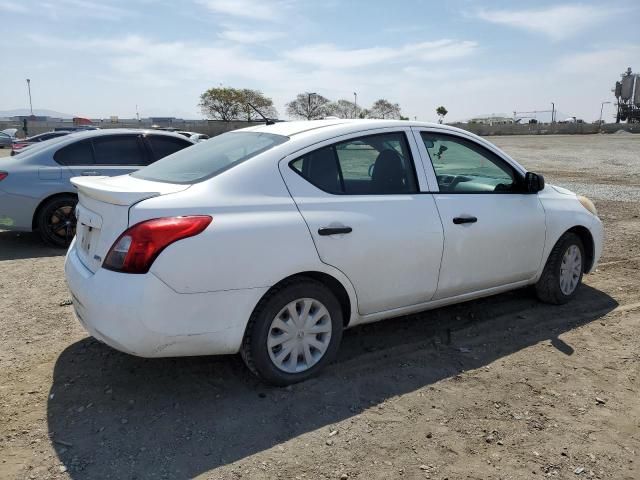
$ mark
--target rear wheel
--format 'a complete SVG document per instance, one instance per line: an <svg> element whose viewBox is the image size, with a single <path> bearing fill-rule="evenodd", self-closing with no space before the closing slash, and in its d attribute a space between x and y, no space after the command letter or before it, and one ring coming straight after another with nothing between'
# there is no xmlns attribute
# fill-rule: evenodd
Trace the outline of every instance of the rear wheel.
<svg viewBox="0 0 640 480"><path fill-rule="evenodd" d="M558 304L565 304L574 297L582 280L585 258L583 242L575 233L567 232L558 241L550 254L540 279L536 285L536 292L539 299L547 303Z"/></svg>
<svg viewBox="0 0 640 480"><path fill-rule="evenodd" d="M37 215L36 222L37 228L42 239L49 244L58 247L68 247L76 233L76 224L75 209L77 202L77 197L70 195L62 195L49 200L41 207Z"/></svg>
<svg viewBox="0 0 640 480"><path fill-rule="evenodd" d="M305 278L283 284L267 294L256 307L249 322L241 350L242 358L250 370L266 382L280 386L296 383L313 376L334 359L342 337L343 319L340 304L334 295L325 285L312 279Z"/></svg>

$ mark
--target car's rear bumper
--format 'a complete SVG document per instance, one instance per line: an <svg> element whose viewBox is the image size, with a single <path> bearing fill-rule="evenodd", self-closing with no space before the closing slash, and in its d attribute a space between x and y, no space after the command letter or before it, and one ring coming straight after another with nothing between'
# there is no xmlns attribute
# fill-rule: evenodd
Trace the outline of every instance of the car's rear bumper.
<svg viewBox="0 0 640 480"><path fill-rule="evenodd" d="M158 357L238 353L247 323L254 307L265 292L267 288L223 291L194 294L180 294L176 292L151 273L141 275L117 273L100 268L94 273L85 267L77 255L74 239L65 261L65 272L68 285L73 297L75 313L79 321L91 335L118 350L142 357Z"/></svg>
<svg viewBox="0 0 640 480"><path fill-rule="evenodd" d="M37 201L33 198L8 193L0 189L0 230L31 231L34 212L37 206Z"/></svg>

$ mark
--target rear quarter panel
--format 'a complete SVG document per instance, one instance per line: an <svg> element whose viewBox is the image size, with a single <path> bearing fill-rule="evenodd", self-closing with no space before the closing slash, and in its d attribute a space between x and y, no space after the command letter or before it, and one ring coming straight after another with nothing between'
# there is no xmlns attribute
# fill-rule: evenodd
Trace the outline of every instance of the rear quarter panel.
<svg viewBox="0 0 640 480"><path fill-rule="evenodd" d="M277 168L277 158L264 161L246 162L207 181L196 184L183 192L148 199L132 207L130 213L130 225L148 219L171 215L211 215L213 220L209 227L199 235L171 244L154 263L150 271L178 293L198 293L228 290L270 287L289 276L306 271L316 271L330 274L342 283L355 305L355 294L349 281L340 271L321 263L306 224L291 197Z"/></svg>

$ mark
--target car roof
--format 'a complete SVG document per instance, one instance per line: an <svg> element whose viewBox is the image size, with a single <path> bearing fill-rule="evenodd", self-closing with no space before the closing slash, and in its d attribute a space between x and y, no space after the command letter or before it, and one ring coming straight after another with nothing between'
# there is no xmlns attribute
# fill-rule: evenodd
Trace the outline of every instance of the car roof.
<svg viewBox="0 0 640 480"><path fill-rule="evenodd" d="M270 133L291 137L296 136L301 136L308 133L313 134L326 131L336 135L345 134L362 130L377 128L386 128L427 127L458 132L462 131L460 129L441 124L426 122L399 120L369 119L327 119L323 120L280 122L270 125L261 125L242 129L242 131L248 131Z"/></svg>
<svg viewBox="0 0 640 480"><path fill-rule="evenodd" d="M72 132L66 137L75 139L84 138L89 138L114 135L119 134L142 134L146 135L150 134L157 135L168 136L176 138L185 139L185 137L175 132L163 131L165 130L145 129L120 128L115 128L111 129L85 130Z"/></svg>

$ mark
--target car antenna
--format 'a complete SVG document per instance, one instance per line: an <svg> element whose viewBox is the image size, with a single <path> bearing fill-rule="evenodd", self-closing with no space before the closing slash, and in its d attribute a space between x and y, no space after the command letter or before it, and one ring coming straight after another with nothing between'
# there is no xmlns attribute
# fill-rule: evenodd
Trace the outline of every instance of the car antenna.
<svg viewBox="0 0 640 480"><path fill-rule="evenodd" d="M254 106L250 103L247 104L261 116L263 120L265 120L266 125L274 125L275 123L275 121L266 117Z"/></svg>

